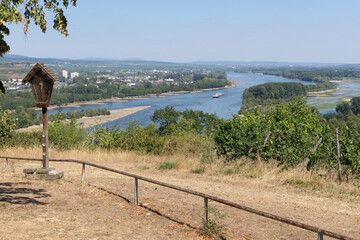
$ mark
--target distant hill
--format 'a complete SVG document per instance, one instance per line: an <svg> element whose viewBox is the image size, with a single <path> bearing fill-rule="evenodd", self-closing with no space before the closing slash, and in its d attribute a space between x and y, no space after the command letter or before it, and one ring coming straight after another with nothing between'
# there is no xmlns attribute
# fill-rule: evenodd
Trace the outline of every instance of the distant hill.
<svg viewBox="0 0 360 240"><path fill-rule="evenodd" d="M9 62L25 63L29 63L42 62L48 64L62 64L66 63L81 64L127 64L150 65L198 65L209 66L232 67L263 67L267 68L290 67L331 67L354 68L358 68L360 65L353 64L331 63L317 63L295 62L286 62L264 61L199 61L178 63L174 62L158 61L151 61L137 58L119 59L112 59L104 58L90 57L79 59L55 58L41 58L31 57L19 55L10 54L6 54L3 58L0 58L0 63Z"/></svg>
<svg viewBox="0 0 360 240"><path fill-rule="evenodd" d="M0 58L0 63L10 62L15 63L13 62L20 63L31 63L42 62L46 64L62 64L66 63L83 64L107 64L116 63L129 64L150 65L170 65L176 63L157 61L149 61L140 59L132 58L127 59L123 60L114 59L98 58L91 57L80 59L53 58L40 58L30 57L19 55L10 54L6 54L3 58Z"/></svg>
<svg viewBox="0 0 360 240"><path fill-rule="evenodd" d="M305 67L323 67L334 66L343 65L345 64L335 63L317 63L295 62L283 62L261 61L248 61L250 62L244 61L196 61L194 62L190 62L193 64L206 65L210 65L231 66L252 67L294 67L292 66L300 67L298 66Z"/></svg>

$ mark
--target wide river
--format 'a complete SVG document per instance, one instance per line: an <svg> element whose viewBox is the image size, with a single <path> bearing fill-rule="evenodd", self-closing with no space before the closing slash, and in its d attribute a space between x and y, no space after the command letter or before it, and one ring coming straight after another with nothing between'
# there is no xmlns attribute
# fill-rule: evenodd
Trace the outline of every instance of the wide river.
<svg viewBox="0 0 360 240"><path fill-rule="evenodd" d="M156 109L163 108L168 105L174 106L176 110L182 111L186 109L201 110L208 113L215 113L221 118L231 118L232 114L236 114L240 108L242 103L242 96L245 89L255 85L272 82L300 82L306 85L311 83L302 81L286 79L274 76L245 73L228 72L227 75L230 80L236 82L236 86L219 90L192 93L188 93L176 95L170 95L158 97L151 97L147 99L133 99L126 102L106 102L102 104L90 104L82 105L79 107L60 107L62 113L85 109L106 108L110 110L144 106L151 106L151 107L133 114L129 116L110 122L103 124L107 127L113 127L116 123L123 127L127 126L129 121L134 120L140 123L141 127L151 123L150 117ZM219 98L212 98L212 95L218 92L223 95ZM315 101L318 98L311 98L311 105L316 106ZM56 114L59 109L54 109L48 112L51 114ZM360 82L357 82L358 87L360 90ZM326 109L323 111L328 111L332 109Z"/></svg>

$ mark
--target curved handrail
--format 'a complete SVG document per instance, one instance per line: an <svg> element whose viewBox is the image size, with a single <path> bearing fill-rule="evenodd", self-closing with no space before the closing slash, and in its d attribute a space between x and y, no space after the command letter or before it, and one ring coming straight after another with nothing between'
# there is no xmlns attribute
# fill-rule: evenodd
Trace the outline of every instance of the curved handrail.
<svg viewBox="0 0 360 240"><path fill-rule="evenodd" d="M206 200L209 199L222 204L239 209L274 220L291 225L310 231L315 232L319 234L319 239L322 239L322 235L328 236L336 239L351 240L357 240L354 238L350 237L336 233L320 228L313 226L289 219L269 213L252 208L210 195L204 193L162 182L152 179L138 175L114 169L97 164L89 162L79 160L71 159L49 159L49 161L56 162L68 162L81 164L90 166L115 173L134 178L137 186L137 180L141 180L158 185L190 194L197 196L202 197ZM31 161L42 161L42 159L32 158L9 157L5 156L0 156L0 158L7 159Z"/></svg>

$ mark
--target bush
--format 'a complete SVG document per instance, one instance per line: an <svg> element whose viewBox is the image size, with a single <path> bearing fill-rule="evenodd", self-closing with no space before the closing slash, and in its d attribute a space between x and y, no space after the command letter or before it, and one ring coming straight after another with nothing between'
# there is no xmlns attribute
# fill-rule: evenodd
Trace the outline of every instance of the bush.
<svg viewBox="0 0 360 240"><path fill-rule="evenodd" d="M307 105L302 100L298 99L290 102L277 105L275 110L271 110L266 114L259 113L258 111L246 112L244 117L234 117L233 119L223 120L219 124L215 139L219 154L224 155L228 161L236 159L242 156L247 156L251 153L259 152L264 159L274 159L288 166L296 166L301 162L309 155L312 148L320 137L324 134L324 130L328 129L324 119L320 115ZM263 142L270 130L272 132L264 149L262 149Z"/></svg>
<svg viewBox="0 0 360 240"><path fill-rule="evenodd" d="M4 144L6 147L13 147L18 146L26 148L29 147L37 147L41 146L42 140L42 131L32 131L30 132L14 132L11 137L6 138L6 140Z"/></svg>
<svg viewBox="0 0 360 240"><path fill-rule="evenodd" d="M226 215L221 213L218 209L214 208L209 208L209 218L207 223L202 226L201 233L204 235L212 239L226 239L223 237L225 230L225 225L220 222L224 219Z"/></svg>
<svg viewBox="0 0 360 240"><path fill-rule="evenodd" d="M77 120L73 119L70 121L62 121L62 117L61 114L57 114L55 121L51 122L49 125L49 140L50 144L54 146L56 148L62 150L75 148L82 144L84 140L84 130L76 127L76 121Z"/></svg>
<svg viewBox="0 0 360 240"><path fill-rule="evenodd" d="M4 144L6 142L5 140L9 138L13 135L15 127L15 123L14 119L10 117L10 113L12 113L8 110L3 111L2 112L0 108L0 144Z"/></svg>

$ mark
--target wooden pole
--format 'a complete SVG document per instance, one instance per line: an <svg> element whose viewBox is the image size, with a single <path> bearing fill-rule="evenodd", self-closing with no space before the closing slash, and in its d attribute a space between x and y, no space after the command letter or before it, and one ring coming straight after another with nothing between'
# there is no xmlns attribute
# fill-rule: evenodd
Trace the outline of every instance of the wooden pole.
<svg viewBox="0 0 360 240"><path fill-rule="evenodd" d="M269 131L267 136L264 141L262 148L265 148L267 142L271 134L271 131Z"/></svg>
<svg viewBox="0 0 360 240"><path fill-rule="evenodd" d="M43 150L42 159L43 169L48 169L49 167L49 163L48 144L48 116L47 107L43 107L42 109L43 123L43 132L42 139L43 137L42 146Z"/></svg>
<svg viewBox="0 0 360 240"><path fill-rule="evenodd" d="M338 168L338 176L340 184L342 182L341 169L340 154L339 136L338 132L338 128L336 128L336 136L337 152Z"/></svg>
<svg viewBox="0 0 360 240"><path fill-rule="evenodd" d="M303 163L301 168L300 171L304 169L303 168L307 166L310 160L311 155L314 153L315 153L315 152L322 141L322 137L320 137L313 149L312 149L310 154Z"/></svg>

